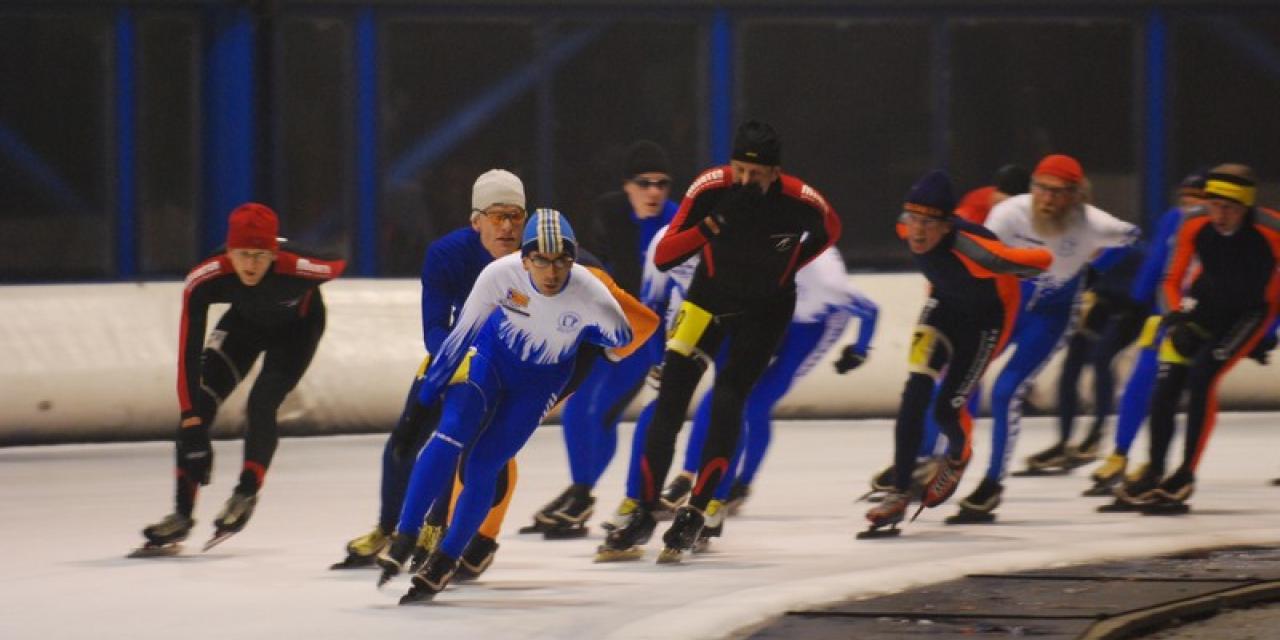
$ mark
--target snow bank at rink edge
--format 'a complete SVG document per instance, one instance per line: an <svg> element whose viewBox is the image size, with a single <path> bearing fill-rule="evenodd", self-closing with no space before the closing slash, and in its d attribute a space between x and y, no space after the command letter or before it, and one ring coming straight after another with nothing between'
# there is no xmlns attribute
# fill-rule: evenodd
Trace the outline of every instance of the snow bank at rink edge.
<svg viewBox="0 0 1280 640"><path fill-rule="evenodd" d="M0 287L0 445L86 440L168 438L178 415L175 387L181 291L180 282ZM328 310L327 331L309 371L281 409L281 431L287 436L388 430L398 416L409 383L423 356L419 302L420 288L417 280L343 278L322 287ZM852 283L881 306L879 328L866 366L840 377L830 367L841 346L855 337L856 321L812 373L793 389L777 410L778 417L809 418L889 416L895 413L906 371L905 355L910 334L927 289L918 273L851 275ZM1221 395L1223 409L1280 408L1280 366L1262 367L1246 359L1226 378ZM242 432L248 384L243 384L223 406L214 433L224 436ZM1049 366L1031 401L1039 408L1052 407L1055 367ZM652 392L646 389L628 413L630 418ZM214 306L207 326L212 329L223 308ZM1127 357L1118 365L1127 372Z"/></svg>

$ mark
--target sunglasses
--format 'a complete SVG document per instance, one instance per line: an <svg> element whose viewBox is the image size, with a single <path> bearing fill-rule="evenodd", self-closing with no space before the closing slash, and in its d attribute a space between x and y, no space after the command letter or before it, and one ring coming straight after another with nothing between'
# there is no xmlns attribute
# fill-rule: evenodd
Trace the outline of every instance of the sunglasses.
<svg viewBox="0 0 1280 640"><path fill-rule="evenodd" d="M500 224L504 222L511 222L518 225L524 222L528 217L527 212L518 209L505 211L496 209L492 209L482 212L493 224Z"/></svg>
<svg viewBox="0 0 1280 640"><path fill-rule="evenodd" d="M641 189L657 188L662 189L668 189L672 181L669 179L660 179L654 180L641 178L631 179L631 182Z"/></svg>

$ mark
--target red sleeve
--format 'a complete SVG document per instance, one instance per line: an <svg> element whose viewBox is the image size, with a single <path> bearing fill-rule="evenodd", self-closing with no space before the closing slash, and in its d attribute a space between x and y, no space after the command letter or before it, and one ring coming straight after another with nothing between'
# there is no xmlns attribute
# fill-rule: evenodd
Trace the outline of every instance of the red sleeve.
<svg viewBox="0 0 1280 640"><path fill-rule="evenodd" d="M991 208L991 198L996 189L993 185L972 190L965 194L955 209L956 215L970 222L977 224L984 224Z"/></svg>
<svg viewBox="0 0 1280 640"><path fill-rule="evenodd" d="M206 260L190 271L184 282L183 299L179 330L177 386L180 409L185 418L195 411L192 400L196 395L200 385L200 356L204 342L208 308L212 301L210 291L213 282L225 277L234 276L234 270L225 254Z"/></svg>
<svg viewBox="0 0 1280 640"><path fill-rule="evenodd" d="M710 212L703 195L727 188L732 185L732 169L728 166L721 166L705 171L693 181L685 195L679 208L655 250L654 261L659 270L666 271L683 262L702 248L708 239L699 223Z"/></svg>
<svg viewBox="0 0 1280 640"><path fill-rule="evenodd" d="M1161 286L1167 311L1176 311L1180 309L1182 296L1182 284L1196 251L1195 240L1199 233L1210 221L1209 216L1198 216L1186 220L1181 226L1176 234Z"/></svg>
<svg viewBox="0 0 1280 640"><path fill-rule="evenodd" d="M277 253L275 268L276 272L285 275L290 275L323 282L337 278L345 270L346 260L329 260L306 256L283 250Z"/></svg>
<svg viewBox="0 0 1280 640"><path fill-rule="evenodd" d="M810 262L838 240L841 234L842 225L835 211L815 188L792 176L783 175L781 179L783 193L813 208L819 216L819 224L807 229L809 235L793 257L794 268L798 270Z"/></svg>

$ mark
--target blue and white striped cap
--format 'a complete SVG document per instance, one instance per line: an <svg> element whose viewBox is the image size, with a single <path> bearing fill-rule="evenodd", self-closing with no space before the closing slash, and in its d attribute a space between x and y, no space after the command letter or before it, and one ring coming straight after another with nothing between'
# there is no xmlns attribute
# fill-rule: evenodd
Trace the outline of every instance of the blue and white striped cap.
<svg viewBox="0 0 1280 640"><path fill-rule="evenodd" d="M573 230L566 217L556 209L538 208L526 225L522 240L522 256L535 251L548 255L565 254L576 258L576 240Z"/></svg>

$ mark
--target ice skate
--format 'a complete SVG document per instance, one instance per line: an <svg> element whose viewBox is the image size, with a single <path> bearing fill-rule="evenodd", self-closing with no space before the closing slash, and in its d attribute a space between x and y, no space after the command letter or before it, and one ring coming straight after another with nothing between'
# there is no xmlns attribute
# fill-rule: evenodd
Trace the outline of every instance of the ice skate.
<svg viewBox="0 0 1280 640"><path fill-rule="evenodd" d="M657 564L670 564L679 563L683 558L684 552L692 549L706 521L705 515L695 507L688 505L683 505L677 509L671 525L663 536L664 548L660 553L657 559Z"/></svg>
<svg viewBox="0 0 1280 640"><path fill-rule="evenodd" d="M612 521L615 527L607 534L605 543L598 547L594 562L609 562L635 560L643 556L643 545L648 542L657 524L649 510L633 499L628 498L623 501Z"/></svg>
<svg viewBox="0 0 1280 640"><path fill-rule="evenodd" d="M993 510L1000 504L1003 487L1001 483L984 477L979 486L968 496L959 502L960 511L944 520L946 524L979 524L995 522L996 517Z"/></svg>
<svg viewBox="0 0 1280 640"><path fill-rule="evenodd" d="M1098 458L1102 433L1098 431L1091 431L1079 445L1068 445L1065 449L1066 460L1064 466L1067 471L1095 462Z"/></svg>
<svg viewBox="0 0 1280 640"><path fill-rule="evenodd" d="M910 498L909 494L895 489L886 494L881 502L876 506L867 511L866 518L870 523L869 528L857 534L856 539L871 539L898 536L902 531L897 527L903 521Z"/></svg>
<svg viewBox="0 0 1280 640"><path fill-rule="evenodd" d="M595 498L590 495L590 487L583 485L573 485L557 509L550 514L552 520L543 531L544 538L549 540L582 538L588 534L586 523L593 513Z"/></svg>
<svg viewBox="0 0 1280 640"><path fill-rule="evenodd" d="M859 502L865 500L873 502L877 502L883 498L885 494L894 489L894 483L895 465L889 465L889 466L873 475L870 480L870 489L859 497L855 502Z"/></svg>
<svg viewBox="0 0 1280 640"><path fill-rule="evenodd" d="M401 533L397 532L391 535L388 544L376 557L376 563L382 570L376 585L380 588L400 573L404 568L409 559L416 544L416 539Z"/></svg>
<svg viewBox="0 0 1280 640"><path fill-rule="evenodd" d="M661 521L669 519L673 516L676 509L687 501L691 492L693 484L693 475L688 472L681 472L664 489L657 505L653 511L654 519Z"/></svg>
<svg viewBox="0 0 1280 640"><path fill-rule="evenodd" d="M1194 492L1195 482L1193 473L1188 470L1181 468L1162 481L1151 493L1152 497L1151 501L1138 507L1144 515L1179 515L1188 513L1190 509L1186 501Z"/></svg>
<svg viewBox="0 0 1280 640"><path fill-rule="evenodd" d="M1160 482L1160 474L1150 469L1149 465L1142 465L1139 469L1126 476L1123 482L1114 489L1115 500L1110 504L1099 506L1096 511L1103 513L1138 511L1141 506L1154 500L1154 491Z"/></svg>
<svg viewBox="0 0 1280 640"><path fill-rule="evenodd" d="M969 461L967 457L961 460L954 460L948 456L944 456L942 460L935 464L933 474L924 484L924 489L921 499L922 507L935 507L943 503L953 495L957 488Z"/></svg>
<svg viewBox="0 0 1280 640"><path fill-rule="evenodd" d="M195 523L193 519L175 512L167 515L161 521L145 527L142 532L147 541L141 546L133 550L127 557L134 558L168 557L176 555L182 550L181 542L187 538Z"/></svg>
<svg viewBox="0 0 1280 640"><path fill-rule="evenodd" d="M533 517L533 524L520 528L517 533L523 534L544 533L549 528L556 524L554 514L563 504L574 490L575 485L571 485L536 512Z"/></svg>
<svg viewBox="0 0 1280 640"><path fill-rule="evenodd" d="M1114 486L1123 480L1125 469L1127 465L1127 457L1121 454L1112 453L1104 461L1090 476L1094 483L1092 487L1084 491L1082 495L1091 497L1114 496Z"/></svg>
<svg viewBox="0 0 1280 640"><path fill-rule="evenodd" d="M729 514L727 504L717 500L711 500L705 512L705 523L696 540L692 549L694 553L703 553L708 549L712 538L720 537L723 531L724 520Z"/></svg>
<svg viewBox="0 0 1280 640"><path fill-rule="evenodd" d="M417 572L430 554L436 549L443 538L447 530L446 526L426 524L421 529L409 562L409 570L412 574Z"/></svg>
<svg viewBox="0 0 1280 640"><path fill-rule="evenodd" d="M750 485L743 484L739 482L735 481L731 486L730 490L725 502L726 515L731 516L736 516L747 499L750 495Z"/></svg>
<svg viewBox="0 0 1280 640"><path fill-rule="evenodd" d="M256 506L257 494L247 495L237 492L233 492L214 522L215 534L204 544L203 551L208 551L233 535L242 531L251 517Z"/></svg>
<svg viewBox="0 0 1280 640"><path fill-rule="evenodd" d="M458 561L437 550L430 555L421 570L412 577L412 587L399 601L400 605L419 604L429 602L446 587L458 568Z"/></svg>
<svg viewBox="0 0 1280 640"><path fill-rule="evenodd" d="M371 532L353 539L348 542L346 546L347 555L345 559L330 566L330 570L339 570L368 567L373 565L377 554L386 546L389 537L380 527L376 527Z"/></svg>
<svg viewBox="0 0 1280 640"><path fill-rule="evenodd" d="M1027 467L1023 470L1011 474L1018 477L1053 475L1059 475L1067 472L1068 453L1066 444L1060 442L1040 452L1028 457L1026 461Z"/></svg>
<svg viewBox="0 0 1280 640"><path fill-rule="evenodd" d="M456 576L458 580L473 580L479 578L492 563L499 547L498 543L493 539L477 533L472 539L464 550L456 569Z"/></svg>

